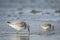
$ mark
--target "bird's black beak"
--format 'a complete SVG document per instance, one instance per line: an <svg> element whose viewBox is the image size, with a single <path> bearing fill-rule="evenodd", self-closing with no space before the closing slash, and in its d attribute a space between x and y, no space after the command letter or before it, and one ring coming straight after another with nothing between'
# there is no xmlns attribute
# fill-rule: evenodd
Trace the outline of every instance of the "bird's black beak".
<svg viewBox="0 0 60 40"><path fill-rule="evenodd" d="M6 22L9 23L11 22Z"/></svg>

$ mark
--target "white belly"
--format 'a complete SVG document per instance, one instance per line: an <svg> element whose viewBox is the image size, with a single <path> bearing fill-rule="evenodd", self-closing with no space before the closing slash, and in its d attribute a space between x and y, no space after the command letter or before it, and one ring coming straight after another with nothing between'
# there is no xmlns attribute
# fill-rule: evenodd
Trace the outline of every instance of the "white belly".
<svg viewBox="0 0 60 40"><path fill-rule="evenodd" d="M14 25L10 25L11 27L17 30L20 30L24 28L25 27L21 27Z"/></svg>
<svg viewBox="0 0 60 40"><path fill-rule="evenodd" d="M47 29L50 27L41 27L46 30Z"/></svg>

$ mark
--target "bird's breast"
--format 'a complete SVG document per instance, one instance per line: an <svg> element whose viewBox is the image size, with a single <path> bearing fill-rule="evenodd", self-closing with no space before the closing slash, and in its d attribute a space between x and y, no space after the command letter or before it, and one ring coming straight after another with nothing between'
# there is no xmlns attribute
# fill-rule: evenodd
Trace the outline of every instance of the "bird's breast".
<svg viewBox="0 0 60 40"><path fill-rule="evenodd" d="M10 25L11 27L17 30L20 30L24 28L25 27L22 27L14 25Z"/></svg>
<svg viewBox="0 0 60 40"><path fill-rule="evenodd" d="M50 27L46 26L48 27L43 26L42 28L44 29L48 29Z"/></svg>

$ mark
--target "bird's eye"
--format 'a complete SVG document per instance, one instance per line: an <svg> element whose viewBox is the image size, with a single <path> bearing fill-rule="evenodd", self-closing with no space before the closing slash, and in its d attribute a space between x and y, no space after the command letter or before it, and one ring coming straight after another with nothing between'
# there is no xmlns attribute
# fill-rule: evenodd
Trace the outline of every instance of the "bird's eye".
<svg viewBox="0 0 60 40"><path fill-rule="evenodd" d="M6 22L9 23L11 22Z"/></svg>

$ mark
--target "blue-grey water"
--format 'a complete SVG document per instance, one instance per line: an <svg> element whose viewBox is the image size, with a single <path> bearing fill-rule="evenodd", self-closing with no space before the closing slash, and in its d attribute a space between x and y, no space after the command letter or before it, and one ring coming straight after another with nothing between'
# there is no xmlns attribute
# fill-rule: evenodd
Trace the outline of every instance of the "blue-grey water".
<svg viewBox="0 0 60 40"><path fill-rule="evenodd" d="M60 0L0 0L0 40L28 40L29 37L29 40L38 40L36 39L41 40L60 40L60 13L55 13L55 10L60 9ZM15 20L19 20L24 21L28 24L30 25L30 32L31 32L30 36L28 36L28 32L26 28L26 30L24 29L20 31L18 35L16 34L16 30L10 27L7 23L7 21L14 21ZM45 33L41 32L42 30L40 26L41 24L45 24L43 23L50 23L54 25L55 26L55 30L51 32L54 34L50 34L48 35ZM36 14L30 12L33 10L41 11L42 12L34 13ZM21 33L22 31L22 35Z"/></svg>

